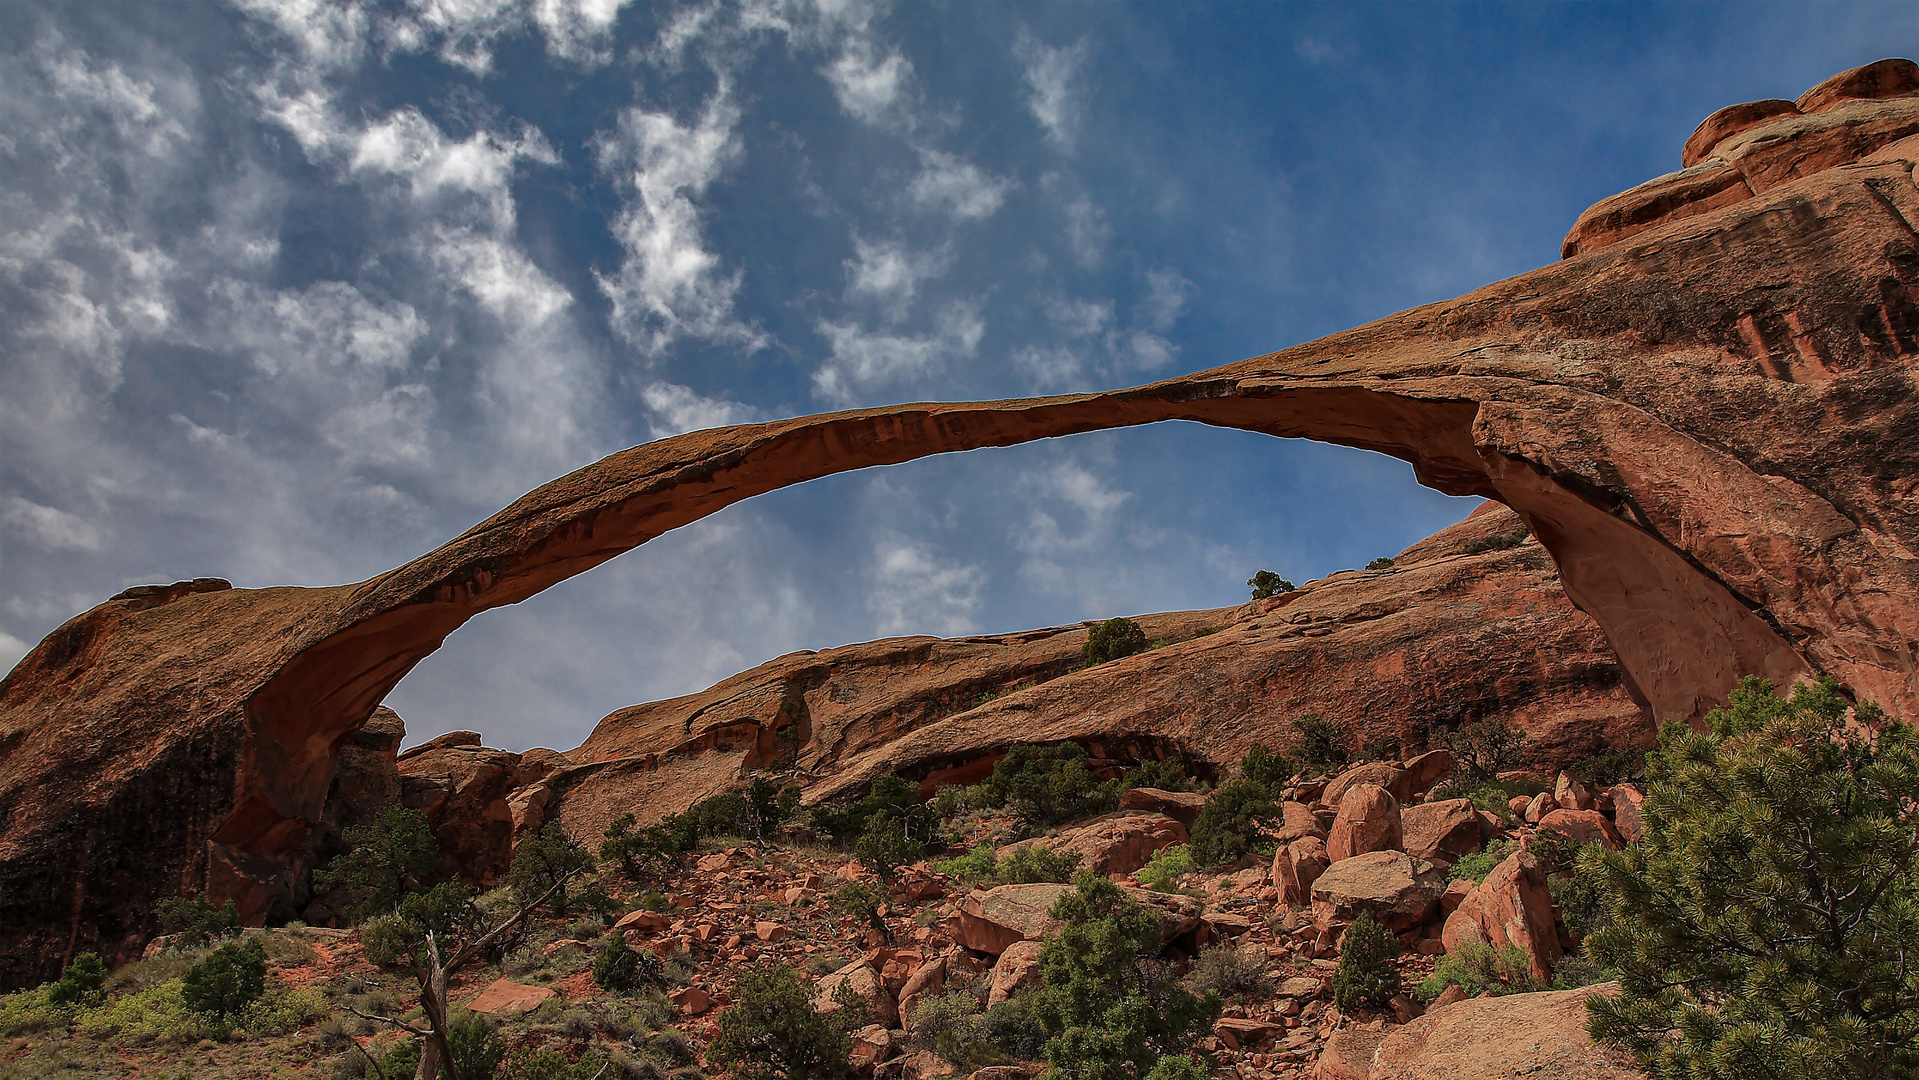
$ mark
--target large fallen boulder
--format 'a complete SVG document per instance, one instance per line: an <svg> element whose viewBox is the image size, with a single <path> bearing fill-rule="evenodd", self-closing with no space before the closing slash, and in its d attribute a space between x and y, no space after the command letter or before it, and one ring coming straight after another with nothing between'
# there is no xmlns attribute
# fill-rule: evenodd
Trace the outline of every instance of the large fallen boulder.
<svg viewBox="0 0 1919 1080"><path fill-rule="evenodd" d="M1325 842L1318 837L1308 836L1283 845L1276 852L1271 874L1273 884L1278 893L1278 902L1287 905L1303 905L1311 902L1311 888L1331 862Z"/></svg>
<svg viewBox="0 0 1919 1080"><path fill-rule="evenodd" d="M1348 787L1339 801L1337 814L1327 841L1328 856L1334 863L1364 853L1398 849L1402 843L1403 825L1399 802L1385 788L1368 782L1361 782Z"/></svg>
<svg viewBox="0 0 1919 1080"><path fill-rule="evenodd" d="M1315 922L1323 928L1347 924L1364 910L1397 933L1420 927L1434 912L1447 884L1444 873L1431 863L1397 851L1376 851L1336 861L1314 882L1311 891Z"/></svg>
<svg viewBox="0 0 1919 1080"><path fill-rule="evenodd" d="M1625 843L1612 821L1596 810L1560 808L1543 815L1538 822L1539 831L1554 830L1578 844L1600 844L1609 850L1620 850Z"/></svg>
<svg viewBox="0 0 1919 1080"><path fill-rule="evenodd" d="M1378 1044L1363 1080L1478 1080L1522 1076L1530 1080L1643 1080L1628 1054L1594 1043L1586 1031L1586 998L1617 991L1615 983L1573 990L1466 999L1433 1010L1390 1032Z"/></svg>
<svg viewBox="0 0 1919 1080"><path fill-rule="evenodd" d="M1546 877L1537 859L1527 851L1515 852L1491 871L1484 880L1468 893L1444 923L1441 940L1448 952L1456 950L1463 944L1516 945L1531 958L1534 977L1548 979L1562 954L1555 913Z"/></svg>
<svg viewBox="0 0 1919 1080"><path fill-rule="evenodd" d="M1401 809L1403 848L1407 853L1429 860L1443 859L1450 864L1461 856L1482 850L1484 822L1474 804L1469 799L1452 799L1411 805Z"/></svg>
<svg viewBox="0 0 1919 1080"><path fill-rule="evenodd" d="M1206 801L1206 796L1192 792L1178 792L1152 788L1140 787L1129 789L1122 793L1120 803L1121 810L1133 810L1162 815L1172 818L1188 829L1194 824Z"/></svg>
<svg viewBox="0 0 1919 1080"><path fill-rule="evenodd" d="M1273 831L1277 839L1283 843L1307 837L1315 837L1324 841L1329 834L1329 830L1309 806L1301 802L1286 801L1281 803L1282 820L1275 827Z"/></svg>
<svg viewBox="0 0 1919 1080"><path fill-rule="evenodd" d="M1328 783L1319 800L1326 806L1338 808L1348 790L1360 784L1370 784L1392 791L1396 800L1403 802L1408 800L1400 797L1399 792L1405 790L1406 771L1396 764L1389 762L1368 762L1353 767L1340 774Z"/></svg>

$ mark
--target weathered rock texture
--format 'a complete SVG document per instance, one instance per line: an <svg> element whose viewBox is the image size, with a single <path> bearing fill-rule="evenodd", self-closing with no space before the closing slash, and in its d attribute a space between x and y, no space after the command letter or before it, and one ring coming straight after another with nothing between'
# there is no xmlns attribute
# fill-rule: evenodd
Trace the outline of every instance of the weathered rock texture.
<svg viewBox="0 0 1919 1080"><path fill-rule="evenodd" d="M114 599L62 625L0 684L0 986L19 986L49 973L79 947L124 957L138 947L157 896L204 887L257 918L286 885L291 864L320 819L341 749L398 680L468 617L513 602L738 500L824 475L940 453L1175 419L1339 443L1403 457L1425 485L1511 505L1555 560L1567 595L1603 628L1636 694L1660 717L1695 718L1747 672L1783 681L1824 670L1902 719L1919 717L1919 411L1911 408L1919 332L1919 189L1912 180L1919 102L1897 63L1840 78L1781 115L1727 137L1695 169L1723 162L1753 195L1721 204L1731 178L1697 180L1698 196L1668 196L1669 177L1638 190L1672 211L1623 213L1624 225L1580 230L1565 262L1282 352L1131 390L1015 401L886 407L691 433L624 451L544 486L439 549L369 582L326 588L223 589L187 583ZM1121 662L1113 677L1138 683L1159 670L1164 649ZM1239 632L1222 632L1190 646L1228 650Z"/></svg>
<svg viewBox="0 0 1919 1080"><path fill-rule="evenodd" d="M1643 1075L1623 1052L1594 1043L1586 1031L1586 997L1617 992L1616 983L1573 990L1468 999L1437 1008L1388 1034L1376 1047L1367 1080L1486 1080L1497 1077L1523 1076L1537 1080L1636 1080Z"/></svg>

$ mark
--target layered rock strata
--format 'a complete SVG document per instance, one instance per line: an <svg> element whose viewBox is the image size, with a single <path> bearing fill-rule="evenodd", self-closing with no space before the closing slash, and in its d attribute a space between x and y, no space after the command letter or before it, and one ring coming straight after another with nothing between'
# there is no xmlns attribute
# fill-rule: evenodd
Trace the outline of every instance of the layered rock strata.
<svg viewBox="0 0 1919 1080"><path fill-rule="evenodd" d="M674 528L759 493L842 471L966 449L1177 419L1356 446L1402 457L1426 485L1511 505L1556 561L1567 595L1602 627L1635 691L1659 717L1697 718L1743 673L1785 681L1823 670L1902 719L1919 715L1919 412L1912 408L1919 328L1919 203L1906 68L1895 62L1832 79L1785 113L1719 141L1710 153L1739 173L1752 197L1678 199L1698 214L1651 214L1643 230L1576 244L1559 264L1278 353L1126 391L985 403L893 406L691 433L624 451L544 486L434 552L368 582L326 588L195 591L193 583L109 601L59 627L0 684L0 986L36 981L81 947L120 957L137 948L156 897L203 887L258 918L285 887L292 862L321 818L340 750L399 679L469 617L519 600Z"/></svg>

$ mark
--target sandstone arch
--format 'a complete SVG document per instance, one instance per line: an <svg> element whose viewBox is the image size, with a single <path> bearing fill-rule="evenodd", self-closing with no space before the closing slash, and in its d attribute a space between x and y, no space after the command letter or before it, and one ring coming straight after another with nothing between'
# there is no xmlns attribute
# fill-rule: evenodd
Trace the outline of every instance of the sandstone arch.
<svg viewBox="0 0 1919 1080"><path fill-rule="evenodd" d="M1567 261L1309 344L1150 386L1107 393L981 403L895 406L694 433L627 450L546 485L422 558L356 586L238 590L189 585L117 598L62 625L0 682L0 986L28 983L79 946L123 953L136 944L153 898L202 884L258 915L317 812L339 747L405 673L468 617L524 597L742 498L831 473L953 451L1176 418L1393 453L1436 489L1497 499L1518 510L1557 562L1569 596L1602 625L1639 694L1660 717L1694 717L1746 671L1783 681L1817 669L1904 718L1919 718L1919 416L1913 409L1919 326L1918 100L1897 80L1869 79L1854 124L1849 97L1824 106L1822 126L1787 113L1723 140L1750 148L1771 123L1790 128L1769 145L1768 185L1732 204L1689 202L1662 178L1634 212L1584 230ZM1828 141L1782 166L1774 149L1799 139Z"/></svg>

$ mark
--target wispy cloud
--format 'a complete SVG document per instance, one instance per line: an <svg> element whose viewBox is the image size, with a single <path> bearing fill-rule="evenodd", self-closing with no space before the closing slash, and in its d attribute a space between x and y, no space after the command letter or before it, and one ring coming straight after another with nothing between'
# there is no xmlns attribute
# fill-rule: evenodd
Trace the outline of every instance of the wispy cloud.
<svg viewBox="0 0 1919 1080"><path fill-rule="evenodd" d="M1067 46L1048 47L1023 30L1015 44L1014 55L1023 67L1023 74L1028 90L1027 103L1030 111L1050 139L1062 146L1071 148L1079 122L1080 106L1078 90L1088 52L1087 42L1083 39Z"/></svg>
<svg viewBox="0 0 1919 1080"><path fill-rule="evenodd" d="M822 321L816 328L829 344L829 356L813 375L814 393L823 400L839 406L862 403L875 390L910 389L951 361L974 356L987 326L976 303L955 300L937 314L931 332L919 335L868 330L856 324Z"/></svg>

